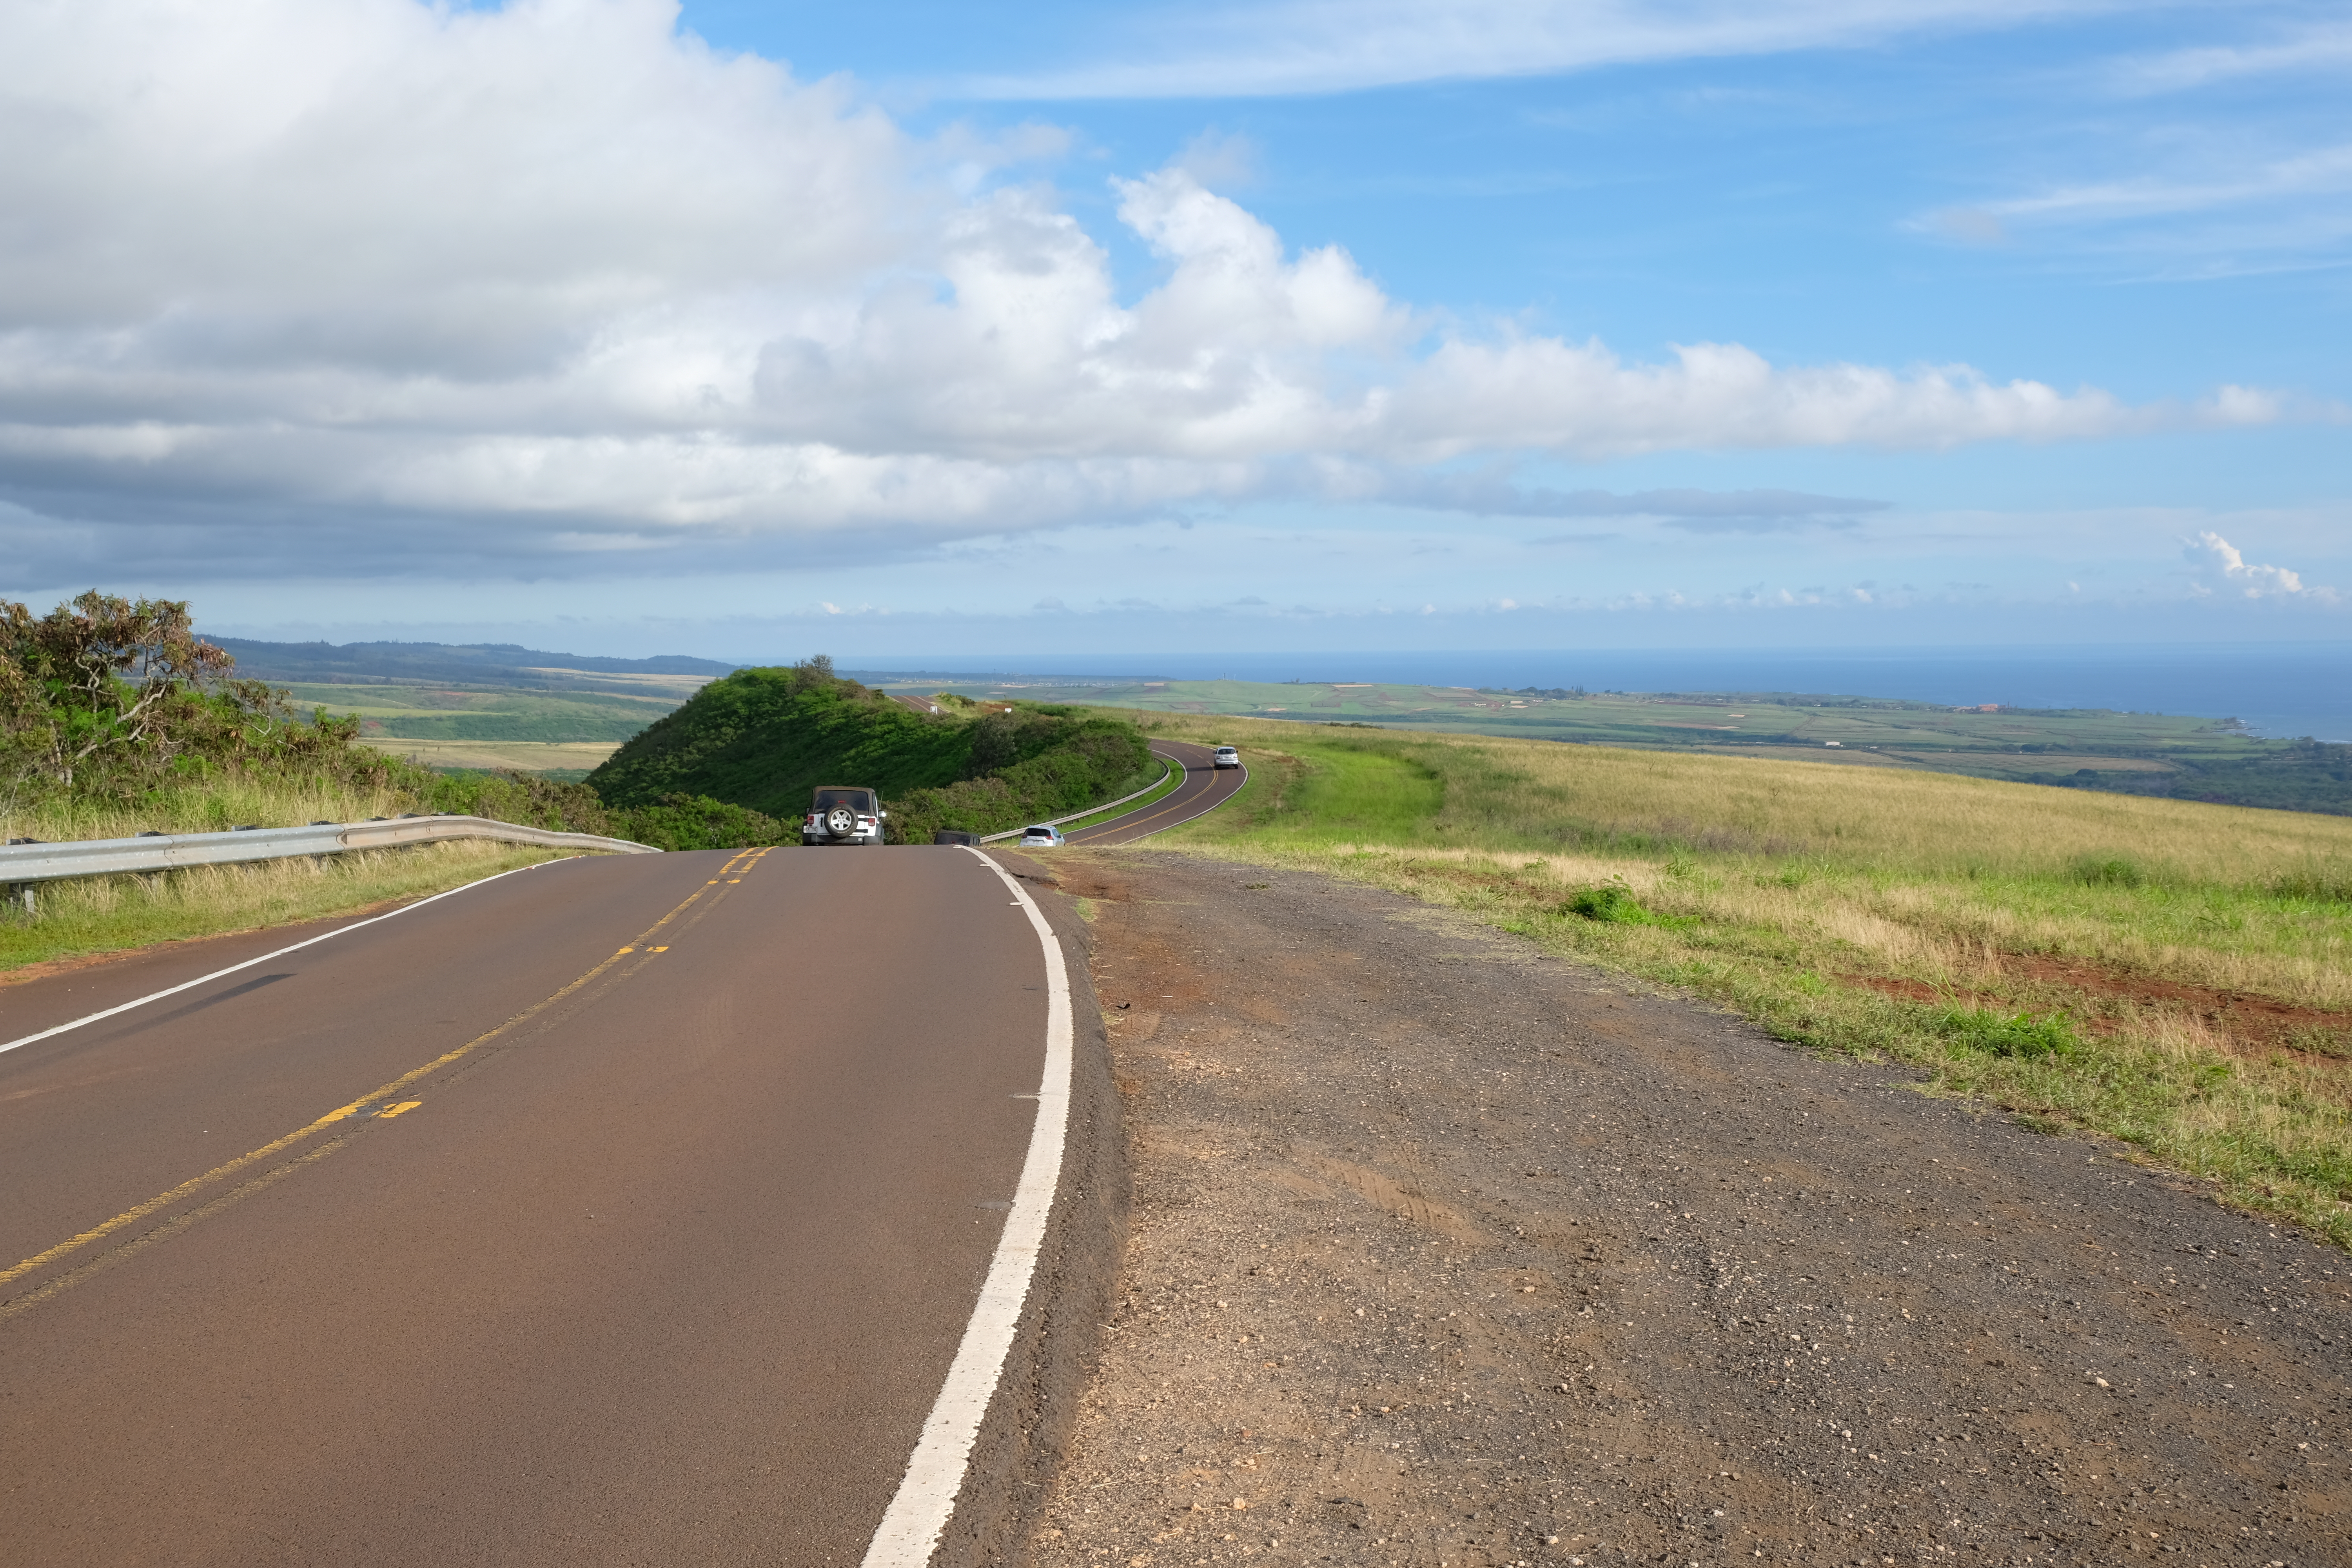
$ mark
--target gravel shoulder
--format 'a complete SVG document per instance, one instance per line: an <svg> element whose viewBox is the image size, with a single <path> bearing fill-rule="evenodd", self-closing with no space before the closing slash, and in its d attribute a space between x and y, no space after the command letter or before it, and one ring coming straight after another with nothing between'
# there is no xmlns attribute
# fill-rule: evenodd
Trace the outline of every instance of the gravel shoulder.
<svg viewBox="0 0 2352 1568"><path fill-rule="evenodd" d="M1241 1561L1443 1565L1628 1563L2326 1564L2352 1561L2346 1420L2352 1415L2352 1265L2303 1236L2221 1208L2191 1184L2128 1163L2119 1146L2033 1132L1983 1109L1924 1096L1907 1071L1807 1057L1731 1018L1372 888L1165 852L1070 849L1040 859L1081 909L1133 1166L1125 1258L1097 1355L1020 1559L1047 1568Z"/></svg>

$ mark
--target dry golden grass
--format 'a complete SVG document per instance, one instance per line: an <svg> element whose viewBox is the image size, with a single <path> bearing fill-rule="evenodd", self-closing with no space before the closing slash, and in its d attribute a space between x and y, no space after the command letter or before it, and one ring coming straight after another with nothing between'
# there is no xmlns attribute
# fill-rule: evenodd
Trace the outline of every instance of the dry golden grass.
<svg viewBox="0 0 2352 1568"><path fill-rule="evenodd" d="M1568 829L1684 840L1702 848L1832 861L1886 871L2042 875L2062 870L2084 856L2130 855L2159 878L2225 884L2256 883L2317 866L2352 871L2352 819L2067 790L1950 774L1756 757L1643 751L1475 736L1376 731L1250 719L1135 713L1145 728L1171 738L1285 750L1374 741L1411 757L1441 752L1449 784L1474 770L1486 775L1468 799L1447 798L1444 817L1539 838Z"/></svg>
<svg viewBox="0 0 2352 1568"><path fill-rule="evenodd" d="M80 800L55 801L5 817L5 837L31 837L48 842L126 837L149 830L172 833L221 831L239 826L286 826L318 821L351 822L416 809L413 797L396 789L358 790L311 781L283 783L265 779L234 778L173 791L152 803L130 804Z"/></svg>
<svg viewBox="0 0 2352 1568"><path fill-rule="evenodd" d="M56 959L128 950L153 943L340 915L385 900L425 896L497 871L560 857L562 852L481 841L460 841L409 849L343 854L320 859L299 857L234 866L192 868L160 875L70 879L43 884L37 890L37 915L0 914L0 970ZM80 801L50 804L9 820L6 835L58 842L131 837L142 831L207 832L241 826L286 826L318 821L350 822L415 810L415 799L398 790L353 789L311 781L231 778L178 790L137 805Z"/></svg>
<svg viewBox="0 0 2352 1568"><path fill-rule="evenodd" d="M2041 1128L2079 1127L2128 1141L2149 1159L2213 1180L2229 1201L2290 1218L2352 1246L2352 820L2005 784L1948 774L1154 713L1139 717L1163 735L1244 747L1252 782L1228 808L1150 842L1367 880L1473 913L1561 952L1727 1003L1793 1042L1921 1066L1937 1091L1979 1095ZM1576 913L1578 898L1611 887L1633 902L1612 919Z"/></svg>
<svg viewBox="0 0 2352 1568"><path fill-rule="evenodd" d="M511 769L530 772L552 770L593 770L618 750L618 742L520 742L397 739L373 737L360 742L383 753L428 766L493 771Z"/></svg>
<svg viewBox="0 0 2352 1568"><path fill-rule="evenodd" d="M230 866L198 867L160 875L79 879L41 886L37 918L0 917L0 970L230 932L342 915L388 901L427 896L515 868L562 858L565 852L480 840L463 840L394 850L356 852L318 859L304 857Z"/></svg>

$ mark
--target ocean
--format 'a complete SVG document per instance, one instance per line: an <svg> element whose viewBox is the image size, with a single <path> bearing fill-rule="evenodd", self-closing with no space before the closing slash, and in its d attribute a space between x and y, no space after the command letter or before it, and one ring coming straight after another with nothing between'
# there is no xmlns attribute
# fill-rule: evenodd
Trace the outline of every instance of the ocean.
<svg viewBox="0 0 2352 1568"><path fill-rule="evenodd" d="M1066 655L856 662L867 668L1042 677L1336 681L1358 680L1516 689L1527 686L1627 691L1773 691L2038 708L2085 708L2237 719L2263 737L2352 741L2352 642L2085 647L1755 649L1235 653L1218 650L1076 658Z"/></svg>

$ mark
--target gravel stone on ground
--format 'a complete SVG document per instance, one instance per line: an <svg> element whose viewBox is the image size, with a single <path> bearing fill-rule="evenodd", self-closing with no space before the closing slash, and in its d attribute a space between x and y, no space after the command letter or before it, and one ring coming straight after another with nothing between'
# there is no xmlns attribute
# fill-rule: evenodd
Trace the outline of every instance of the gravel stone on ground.
<svg viewBox="0 0 2352 1568"><path fill-rule="evenodd" d="M1924 1096L1906 1070L1811 1058L1738 1021L1381 891L1307 875L1150 851L1063 851L1044 863L1091 916L1092 966L1135 1159L1129 1239L1099 1363L1023 1558L1044 1568L1225 1563L1470 1565L1625 1563L2338 1564L2352 1561L2352 1491L2345 1479L2352 1266L2305 1237L2218 1207L2190 1184L2130 1164L2121 1145L2036 1133L1979 1106Z"/></svg>

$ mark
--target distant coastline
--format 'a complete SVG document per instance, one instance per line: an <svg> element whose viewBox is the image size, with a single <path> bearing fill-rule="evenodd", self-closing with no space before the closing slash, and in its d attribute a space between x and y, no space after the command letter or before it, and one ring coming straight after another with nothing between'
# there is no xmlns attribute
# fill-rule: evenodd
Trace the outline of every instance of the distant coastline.
<svg viewBox="0 0 2352 1568"><path fill-rule="evenodd" d="M1569 688L1635 693L1777 691L1969 706L1987 703L2021 709L2088 710L2238 720L2249 735L2352 742L2352 642L2313 644L2153 645L2120 647L1720 649L1642 650L1228 652L1213 650L1117 656L1048 654L839 658L844 668L896 679L1071 680L1133 679L1420 682L1480 688Z"/></svg>

